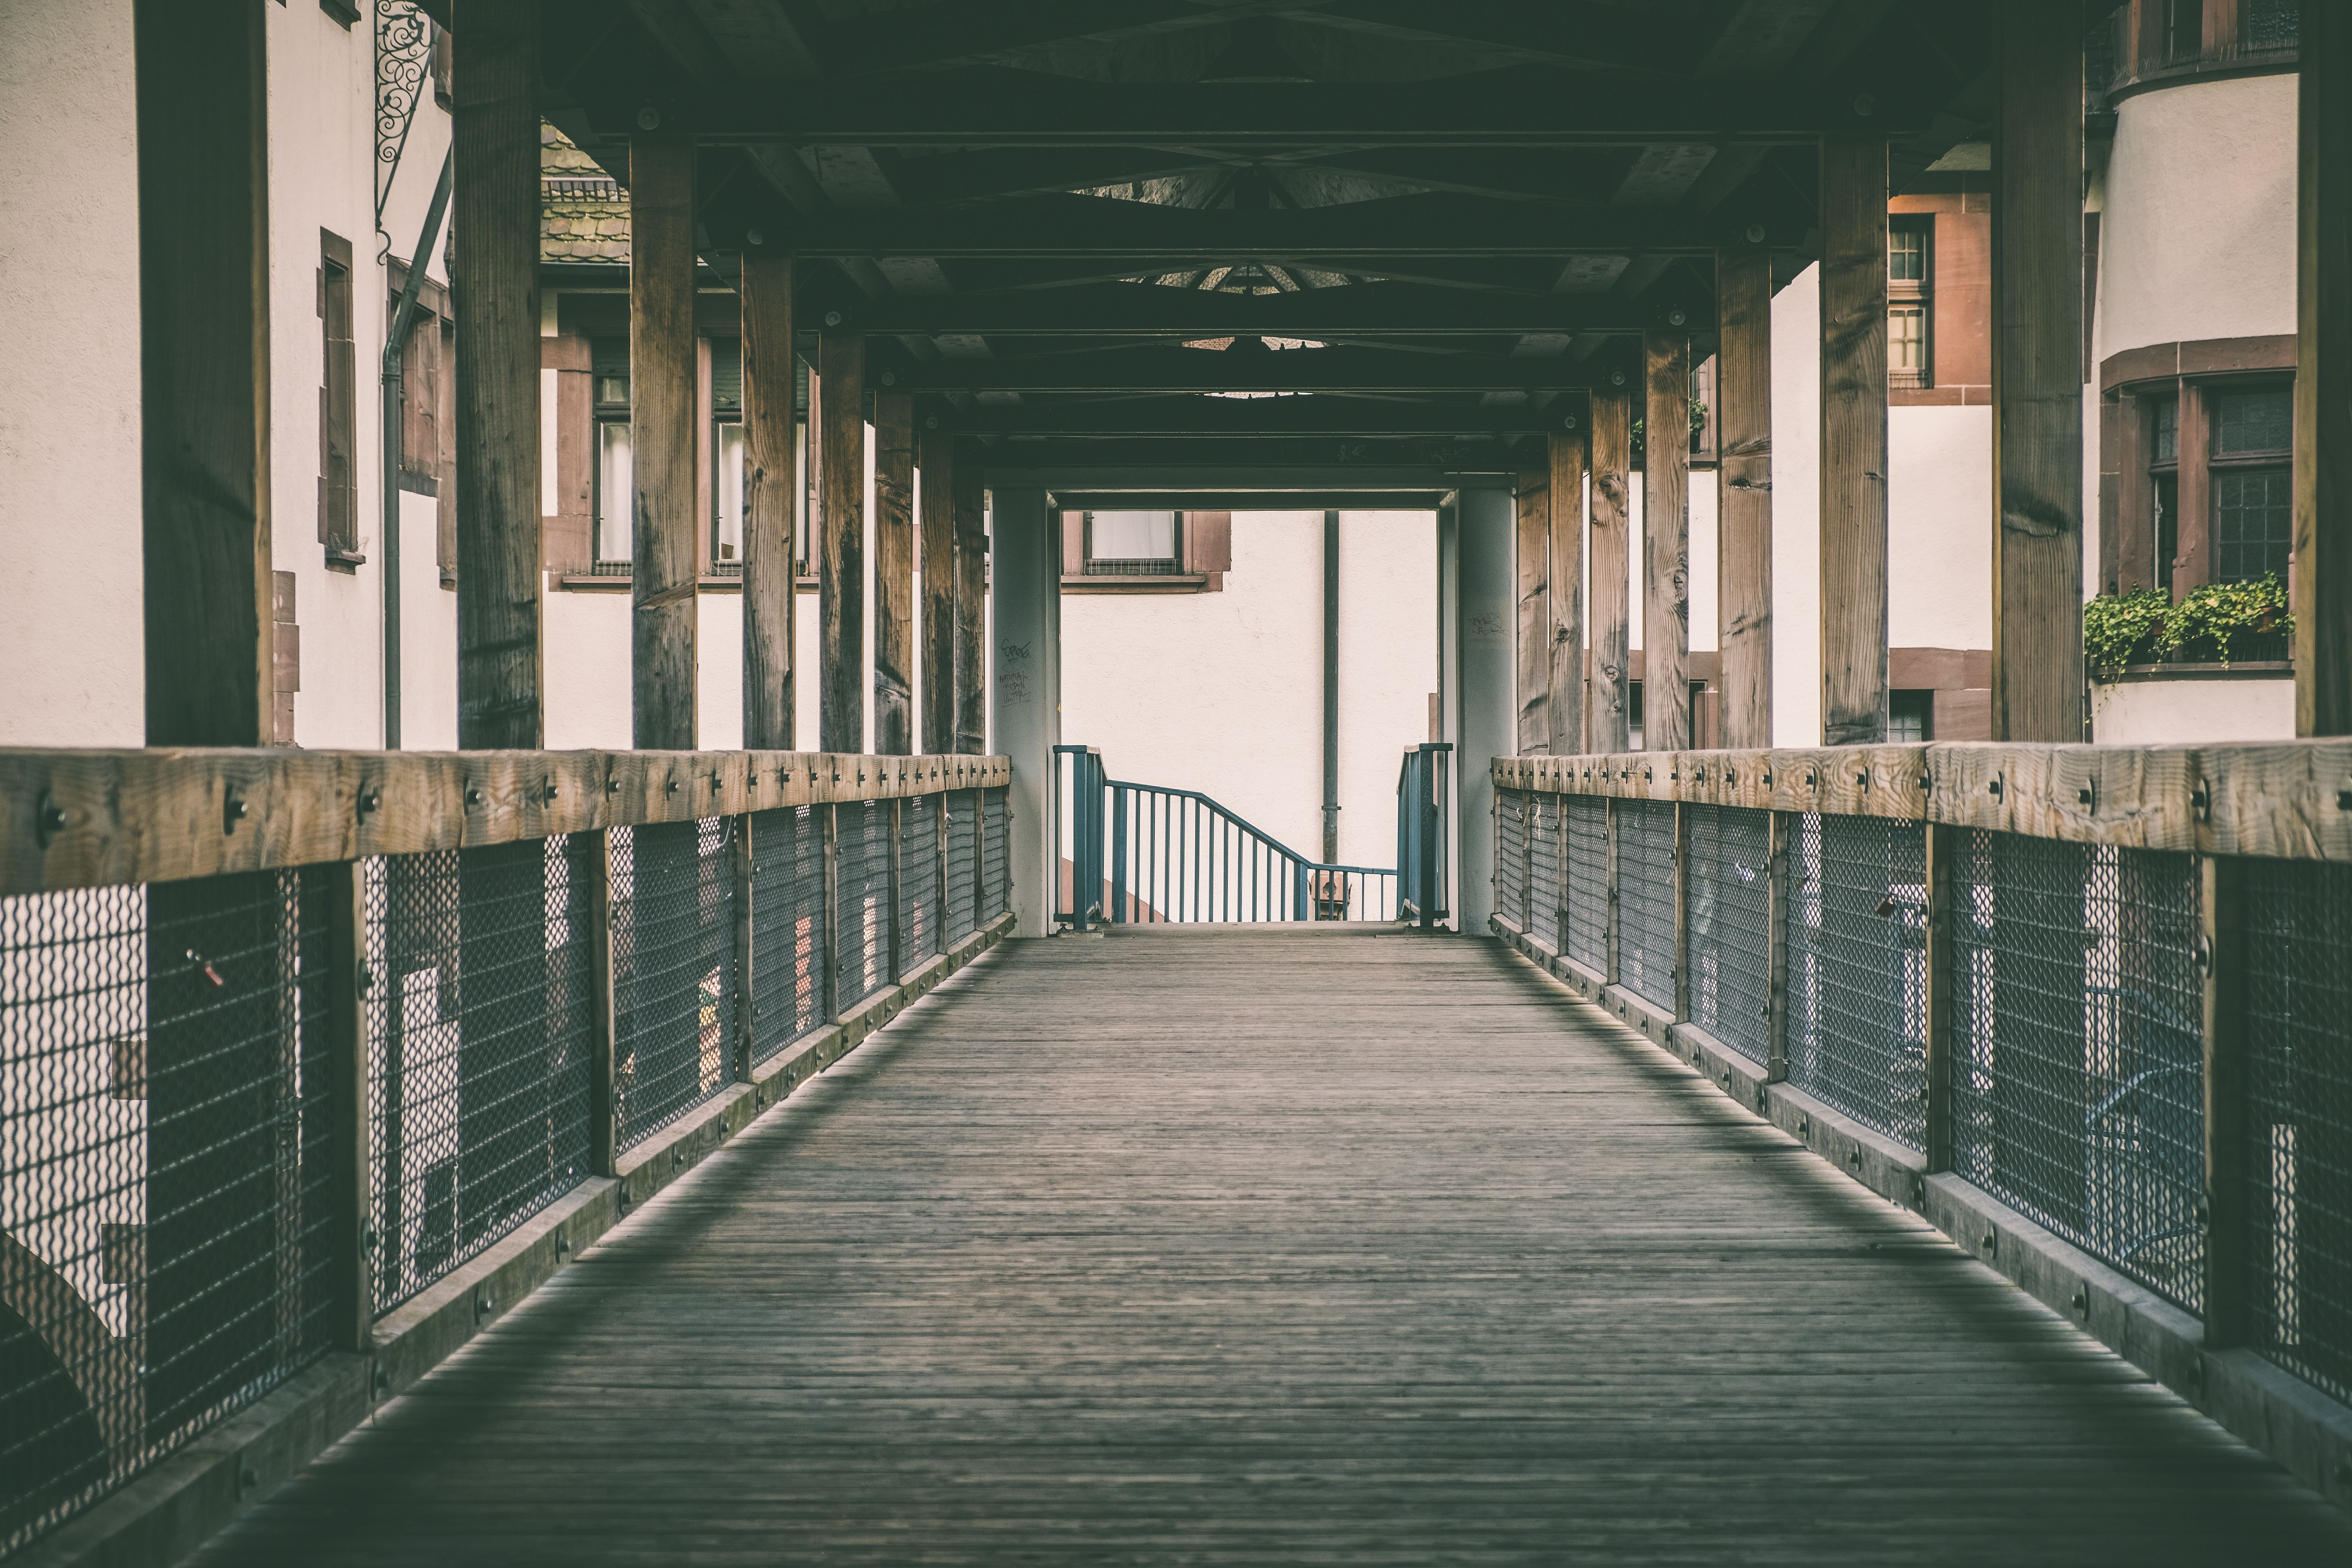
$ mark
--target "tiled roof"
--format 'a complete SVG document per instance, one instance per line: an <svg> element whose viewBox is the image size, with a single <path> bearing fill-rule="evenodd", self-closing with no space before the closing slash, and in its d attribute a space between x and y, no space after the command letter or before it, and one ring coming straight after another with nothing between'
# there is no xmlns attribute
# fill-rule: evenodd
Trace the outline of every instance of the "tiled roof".
<svg viewBox="0 0 2352 1568"><path fill-rule="evenodd" d="M629 215L625 194L613 178L551 126L542 126L541 261L625 263L630 259Z"/></svg>

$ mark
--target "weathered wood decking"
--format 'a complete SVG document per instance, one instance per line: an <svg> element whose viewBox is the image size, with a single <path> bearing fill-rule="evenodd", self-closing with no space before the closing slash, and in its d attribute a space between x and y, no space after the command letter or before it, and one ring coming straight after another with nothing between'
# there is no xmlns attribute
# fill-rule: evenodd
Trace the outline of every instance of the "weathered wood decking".
<svg viewBox="0 0 2352 1568"><path fill-rule="evenodd" d="M1182 931L1014 944L946 986L588 1251L555 1282L212 1544L205 1563L1283 1562L2288 1563L2352 1562L2352 1523L2158 1386L1903 1212L1873 1198L1492 943L1440 937Z"/></svg>

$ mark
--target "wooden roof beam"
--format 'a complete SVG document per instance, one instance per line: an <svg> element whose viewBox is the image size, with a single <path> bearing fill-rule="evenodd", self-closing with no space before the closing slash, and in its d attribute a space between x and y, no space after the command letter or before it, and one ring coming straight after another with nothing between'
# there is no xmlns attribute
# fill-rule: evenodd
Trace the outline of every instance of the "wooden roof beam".
<svg viewBox="0 0 2352 1568"><path fill-rule="evenodd" d="M1369 283L1275 296L1259 296L1124 282L1015 293L908 298L845 307L866 331L882 333L1088 336L1177 335L1196 339L1251 335L1321 340L1338 336L1450 337L1591 332L1638 336L1648 315L1621 299L1590 295L1519 295L1397 282Z"/></svg>
<svg viewBox="0 0 2352 1568"><path fill-rule="evenodd" d="M897 374L900 390L1086 394L1257 392L1391 393L1576 390L1607 382L1612 366L1566 358L1400 353L1360 347L1271 351L1254 347L1220 352L1184 348L1133 349L1100 353L1008 360L941 361Z"/></svg>

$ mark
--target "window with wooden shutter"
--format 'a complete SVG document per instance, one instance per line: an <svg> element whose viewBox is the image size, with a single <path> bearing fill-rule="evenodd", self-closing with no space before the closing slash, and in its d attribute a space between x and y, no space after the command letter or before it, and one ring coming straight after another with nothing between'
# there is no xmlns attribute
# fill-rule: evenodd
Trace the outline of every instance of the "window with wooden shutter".
<svg viewBox="0 0 2352 1568"><path fill-rule="evenodd" d="M1180 528L1185 573L1205 576L1204 591L1222 591L1223 576L1232 567L1232 515L1230 511L1188 511L1181 514Z"/></svg>
<svg viewBox="0 0 2352 1568"><path fill-rule="evenodd" d="M320 395L319 534L329 567L351 572L365 560L359 552L356 445L356 386L353 318L352 248L349 241L321 229L317 306L322 331L322 384Z"/></svg>
<svg viewBox="0 0 2352 1568"><path fill-rule="evenodd" d="M633 487L633 453L631 442L628 338L620 336L593 338L591 349L596 436L594 479L594 572L628 574L633 547L631 500Z"/></svg>

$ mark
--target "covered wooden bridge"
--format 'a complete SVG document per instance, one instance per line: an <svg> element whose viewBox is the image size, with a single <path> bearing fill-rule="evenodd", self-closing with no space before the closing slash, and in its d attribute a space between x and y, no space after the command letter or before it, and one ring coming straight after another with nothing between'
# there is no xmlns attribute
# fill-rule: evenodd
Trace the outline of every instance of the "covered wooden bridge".
<svg viewBox="0 0 2352 1568"><path fill-rule="evenodd" d="M2305 7L2293 744L2150 750L2083 746L2082 53L2098 0L966 3L435 0L452 33L459 739L455 753L271 750L262 34L256 0L139 4L149 747L0 753L0 1552L28 1563L825 1560L2345 1561L2352 1524L2352 27ZM1065 521L1097 506L1435 510L1440 702L1399 795L1403 921L1138 931L1125 898L1057 897L1120 858L1100 776L1064 773L1057 611ZM1958 142L1993 148L1996 500L1991 744L1887 744L1886 195ZM635 750L544 751L537 149L545 116L629 190ZM744 751L696 750L694 298L699 262L740 293L751 489L743 567ZM1773 730L1771 355L1820 355L1821 735ZM1694 752L1685 692L1689 370L1718 362L1723 742ZM813 367L821 751L793 751L794 363ZM1772 341L1770 299L1818 261L1819 343ZM1629 752L1630 627L1640 614L1650 704ZM876 517L856 481L871 419Z"/></svg>

